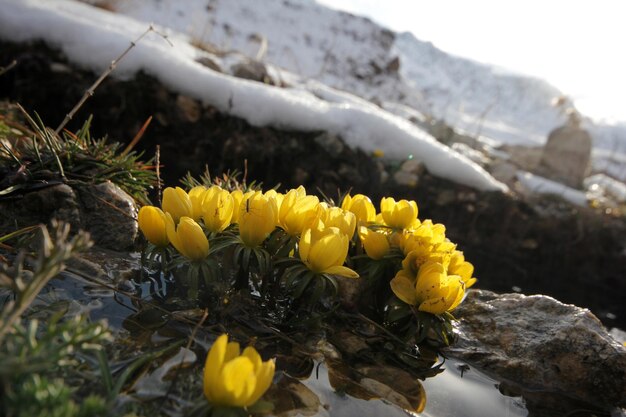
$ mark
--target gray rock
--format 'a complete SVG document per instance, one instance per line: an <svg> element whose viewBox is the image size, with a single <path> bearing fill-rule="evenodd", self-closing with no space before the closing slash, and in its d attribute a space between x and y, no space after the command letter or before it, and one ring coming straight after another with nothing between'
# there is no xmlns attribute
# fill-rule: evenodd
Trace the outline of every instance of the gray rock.
<svg viewBox="0 0 626 417"><path fill-rule="evenodd" d="M115 250L123 250L130 249L138 235L137 207L133 199L116 185L110 182L106 182L101 184L78 187L78 193L82 204L82 218L85 229L89 231L96 245Z"/></svg>
<svg viewBox="0 0 626 417"><path fill-rule="evenodd" d="M538 173L548 178L562 183L574 188L581 188L583 180L589 172L591 156L592 140L590 134L579 126L578 122L572 121L565 125L556 129L550 133L546 142L538 169Z"/></svg>
<svg viewBox="0 0 626 417"><path fill-rule="evenodd" d="M409 159L404 161L399 170L394 173L393 178L397 184L404 185L413 188L417 186L419 182L419 178L423 173L425 168L423 163L415 159Z"/></svg>
<svg viewBox="0 0 626 417"><path fill-rule="evenodd" d="M73 231L84 230L89 232L94 243L99 246L115 250L126 250L132 247L138 234L137 207L133 199L116 185L110 182L94 185L81 185L73 188L66 184L57 184L36 190L32 190L21 196L0 200L0 232L8 233L19 228L40 223L49 224L50 220L55 219L69 223Z"/></svg>
<svg viewBox="0 0 626 417"><path fill-rule="evenodd" d="M449 355L465 361L492 375L506 384L511 384L528 393L527 404L538 392L556 394L582 401L606 409L617 406L622 407L626 405L626 348L611 337L598 319L588 310L572 305L563 304L552 298L540 295L528 296L517 294L497 294L487 291L474 290L469 292L467 299L455 312L458 321L459 341L444 352Z"/></svg>
<svg viewBox="0 0 626 417"><path fill-rule="evenodd" d="M231 71L234 76L240 78L261 82L268 84L274 84L274 83L269 74L267 68L265 64L259 61L251 60L235 64L231 67Z"/></svg>
<svg viewBox="0 0 626 417"><path fill-rule="evenodd" d="M221 67L216 61L211 58L205 56L197 59L195 60L199 63L204 66L209 68L214 71L219 72L223 72Z"/></svg>
<svg viewBox="0 0 626 417"><path fill-rule="evenodd" d="M324 132L314 138L314 142L319 145L325 150L333 157L337 157L344 151L345 146L341 140L338 136L330 133Z"/></svg>
<svg viewBox="0 0 626 417"><path fill-rule="evenodd" d="M32 192L26 193L22 199L16 202L16 216L33 219L32 223L47 223L53 218L63 221L69 224L73 230L77 230L82 226L81 222L80 209L75 192L71 187L66 184L58 184Z"/></svg>
<svg viewBox="0 0 626 417"><path fill-rule="evenodd" d="M502 160L494 160L488 167L488 172L496 179L501 182L505 183L507 186L512 187L516 180L517 170L518 172L518 167L510 162Z"/></svg>

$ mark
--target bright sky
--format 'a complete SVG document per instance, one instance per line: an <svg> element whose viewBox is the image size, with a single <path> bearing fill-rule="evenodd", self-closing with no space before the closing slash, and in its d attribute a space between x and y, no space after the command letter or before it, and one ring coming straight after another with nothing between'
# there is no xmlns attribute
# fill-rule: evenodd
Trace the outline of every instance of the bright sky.
<svg viewBox="0 0 626 417"><path fill-rule="evenodd" d="M574 99L578 107L583 113L595 118L626 120L626 3L622 0L532 0L518 1L484 0L316 0L332 7L367 16L397 31L411 31L420 40L429 41L447 52L544 78Z"/></svg>

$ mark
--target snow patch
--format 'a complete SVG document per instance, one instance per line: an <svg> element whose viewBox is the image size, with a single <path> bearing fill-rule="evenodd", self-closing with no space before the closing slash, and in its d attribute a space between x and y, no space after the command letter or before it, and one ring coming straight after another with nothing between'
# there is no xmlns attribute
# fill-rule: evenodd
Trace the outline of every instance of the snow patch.
<svg viewBox="0 0 626 417"><path fill-rule="evenodd" d="M528 194L534 194L553 195L558 196L572 204L583 207L587 207L587 198L585 192L571 188L562 184L531 173L526 171L518 171L517 178L525 193Z"/></svg>
<svg viewBox="0 0 626 417"><path fill-rule="evenodd" d="M141 70L159 79L170 88L214 106L223 112L240 117L257 126L267 126L308 131L324 130L342 136L348 144L368 151L383 150L386 156L396 159L405 159L410 155L423 162L429 171L435 175L482 190L506 190L507 186L497 181L479 166L441 144L414 124L355 97L347 99L346 94L315 83L305 84L286 89L240 79L213 71L196 62L204 53L190 45L187 36L168 29L163 29L174 44L173 48L156 34L150 34L123 60L114 74L118 76L129 76ZM0 18L0 37L16 41L42 39L61 48L71 61L79 63L95 71L102 71L118 53L122 51L148 27L147 23L68 0L52 0L44 2L32 0L5 0Z"/></svg>

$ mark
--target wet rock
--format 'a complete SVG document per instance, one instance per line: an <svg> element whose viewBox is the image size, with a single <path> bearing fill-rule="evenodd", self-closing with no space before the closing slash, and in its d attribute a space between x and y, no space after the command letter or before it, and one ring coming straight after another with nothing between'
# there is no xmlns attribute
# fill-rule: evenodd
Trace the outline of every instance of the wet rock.
<svg viewBox="0 0 626 417"><path fill-rule="evenodd" d="M139 277L141 270L141 265L138 253L120 252L99 247L95 247L75 257L71 262L73 272L80 272L81 274L109 280L114 283L121 285Z"/></svg>
<svg viewBox="0 0 626 417"><path fill-rule="evenodd" d="M458 343L447 349L446 353L474 365L501 380L507 381L528 392L537 391L555 393L604 408L626 405L626 348L611 337L598 319L589 311L573 305L567 305L547 296L527 296L519 294L497 294L487 291L471 291L465 301L454 313L459 320L458 327L460 335Z"/></svg>
<svg viewBox="0 0 626 417"><path fill-rule="evenodd" d="M85 229L89 231L96 245L115 250L124 250L132 247L138 234L137 207L133 199L116 185L110 182L106 182L101 184L78 187L78 192L82 205L82 221Z"/></svg>

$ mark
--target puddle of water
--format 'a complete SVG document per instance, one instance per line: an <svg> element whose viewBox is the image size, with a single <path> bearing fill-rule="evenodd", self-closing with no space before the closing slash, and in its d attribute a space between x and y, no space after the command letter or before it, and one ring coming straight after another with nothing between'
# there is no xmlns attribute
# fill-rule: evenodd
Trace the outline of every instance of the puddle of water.
<svg viewBox="0 0 626 417"><path fill-rule="evenodd" d="M445 366L446 370L434 377L422 381L426 394L426 407L422 413L414 413L401 409L382 400L365 400L354 398L348 395L338 395L330 385L328 378L328 368L323 364L319 364L318 370L302 383L317 394L323 407L316 416L324 417L328 416L337 417L377 417L382 416L397 417L410 415L428 417L521 417L529 415L520 397L507 397L501 394L497 388L498 382L472 368L461 375L462 363L448 359Z"/></svg>
<svg viewBox="0 0 626 417"><path fill-rule="evenodd" d="M474 368L467 369L465 365L454 360L447 360L444 366L445 372L421 382L426 394L426 407L422 413L411 413L380 399L368 400L358 399L346 394L338 394L330 385L327 366L322 363L312 371L311 376L301 382L318 396L321 405L316 415L337 417L360 416L364 417L385 416L393 417L411 415L429 417L520 417L529 415L521 398L504 396L498 389L498 382L486 376ZM63 304L69 314L88 313L92 320L106 319L114 332L123 327L124 322L140 311L138 307L128 296L95 285L75 274L66 271L59 277L51 281L41 294L37 303L41 305ZM182 354L189 356L182 359L186 362L193 362L197 360L193 352L181 350L176 356L167 361L159 370L146 377L138 384L139 392L149 397L165 392L167 384L163 379L171 367L180 364ZM156 288L162 289L163 283L150 282L136 287L138 294L152 298L147 294L154 294ZM201 375L195 368L195 374Z"/></svg>
<svg viewBox="0 0 626 417"><path fill-rule="evenodd" d="M423 383L426 393L426 410L419 416L436 417L518 417L527 416L528 412L521 397L509 397L502 394L498 389L498 382L482 373L478 370L470 367L468 371L466 365L453 359L448 359L444 366L446 371L432 378L426 379Z"/></svg>

